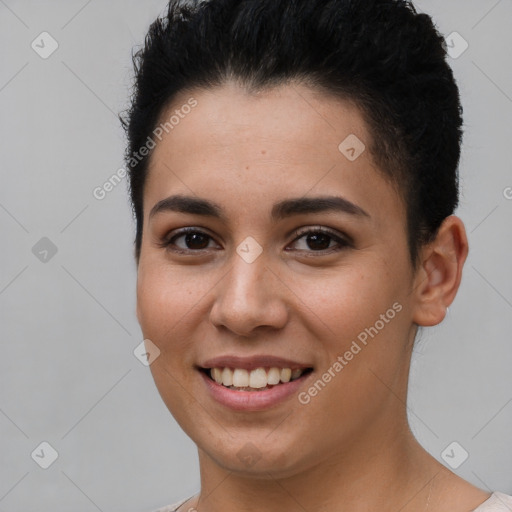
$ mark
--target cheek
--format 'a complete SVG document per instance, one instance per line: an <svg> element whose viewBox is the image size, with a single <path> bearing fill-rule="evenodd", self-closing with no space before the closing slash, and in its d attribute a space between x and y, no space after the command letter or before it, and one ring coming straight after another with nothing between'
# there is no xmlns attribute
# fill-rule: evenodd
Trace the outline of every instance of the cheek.
<svg viewBox="0 0 512 512"><path fill-rule="evenodd" d="M137 283L137 300L140 324L144 334L151 339L152 336L163 342L162 338L166 332L170 334L193 309L203 292L200 279L184 277L184 273L159 265L150 266L146 265L139 267Z"/></svg>
<svg viewBox="0 0 512 512"><path fill-rule="evenodd" d="M398 291L395 285L395 281L386 272L375 265L368 264L365 268L340 268L329 272L329 274L313 276L300 282L300 298L318 318L322 320L330 330L332 334L339 335L343 340L355 335L370 323L372 324L378 319L380 314L385 313L398 298Z"/></svg>
<svg viewBox="0 0 512 512"><path fill-rule="evenodd" d="M179 422L188 407L193 407L195 401L192 395L183 392L191 376L189 371L192 365L190 349L190 334L194 328L194 316L197 311L199 296L211 288L205 285L200 278L186 277L176 269L172 270L169 266L144 264L139 266L137 285L137 300L139 315L139 322L145 339L150 339L160 350L160 354L149 367L157 388L164 402Z"/></svg>
<svg viewBox="0 0 512 512"><path fill-rule="evenodd" d="M316 316L321 319L323 323L316 322L320 327L314 334L321 343L324 354L321 372L327 371L340 376L332 386L333 390L338 388L343 397L343 401L347 407L357 407L360 399L376 405L382 397L379 393L375 394L375 385L385 390L369 369L376 373L386 382L390 381L396 373L402 371L408 360L404 351L408 328L406 306L403 293L404 288L398 268L394 270L385 265L378 265L375 258L372 263L356 269L344 268L321 280L313 280L302 287L301 298L313 313L312 318Z"/></svg>

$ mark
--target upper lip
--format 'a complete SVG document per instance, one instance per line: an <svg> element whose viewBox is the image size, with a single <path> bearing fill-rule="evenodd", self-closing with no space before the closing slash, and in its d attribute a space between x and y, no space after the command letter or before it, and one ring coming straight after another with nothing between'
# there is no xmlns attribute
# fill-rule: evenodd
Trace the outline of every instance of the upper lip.
<svg viewBox="0 0 512 512"><path fill-rule="evenodd" d="M248 357L243 357L232 355L225 355L209 359L200 364L200 367L209 369L214 368L223 368L227 367L232 368L237 368L249 370L264 367L291 368L291 369L302 368L300 369L312 368L311 364L302 363L288 359L269 355L259 355Z"/></svg>

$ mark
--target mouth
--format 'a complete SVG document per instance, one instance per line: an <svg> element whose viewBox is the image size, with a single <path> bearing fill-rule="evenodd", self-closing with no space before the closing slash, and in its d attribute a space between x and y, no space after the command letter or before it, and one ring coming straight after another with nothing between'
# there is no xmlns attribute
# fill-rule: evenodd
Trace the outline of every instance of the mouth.
<svg viewBox="0 0 512 512"><path fill-rule="evenodd" d="M293 381L297 380L313 371L312 367L301 368L281 367L274 366L268 367L260 367L249 370L242 368L221 367L217 366L210 368L197 368L209 379L219 385L232 390L240 391L259 392L271 389Z"/></svg>

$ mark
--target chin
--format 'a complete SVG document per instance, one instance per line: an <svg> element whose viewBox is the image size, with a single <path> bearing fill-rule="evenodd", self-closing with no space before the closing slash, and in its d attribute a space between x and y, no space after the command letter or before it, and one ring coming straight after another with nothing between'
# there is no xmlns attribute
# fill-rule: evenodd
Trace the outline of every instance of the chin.
<svg viewBox="0 0 512 512"><path fill-rule="evenodd" d="M305 464L299 451L276 439L273 443L269 443L268 433L261 436L246 436L244 440L235 440L229 436L214 446L207 446L199 450L220 467L228 471L238 474L266 480L277 478L284 478L296 474ZM301 446L303 443L297 443L297 446Z"/></svg>

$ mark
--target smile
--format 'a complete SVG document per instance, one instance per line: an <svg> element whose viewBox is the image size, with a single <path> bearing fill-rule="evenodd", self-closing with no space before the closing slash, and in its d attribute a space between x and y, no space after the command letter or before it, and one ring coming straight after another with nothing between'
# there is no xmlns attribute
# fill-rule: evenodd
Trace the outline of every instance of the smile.
<svg viewBox="0 0 512 512"><path fill-rule="evenodd" d="M217 367L203 370L216 383L228 388L240 391L260 391L270 389L275 386L293 381L299 378L304 374L312 371L312 368L287 368L271 367L267 368L263 367L256 368L250 371L242 368Z"/></svg>

